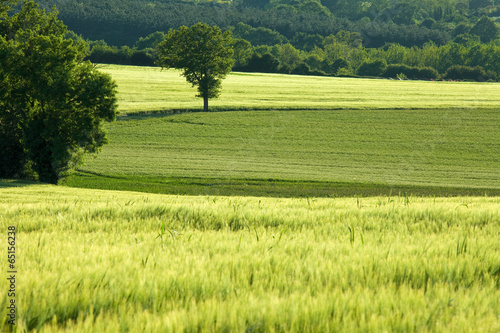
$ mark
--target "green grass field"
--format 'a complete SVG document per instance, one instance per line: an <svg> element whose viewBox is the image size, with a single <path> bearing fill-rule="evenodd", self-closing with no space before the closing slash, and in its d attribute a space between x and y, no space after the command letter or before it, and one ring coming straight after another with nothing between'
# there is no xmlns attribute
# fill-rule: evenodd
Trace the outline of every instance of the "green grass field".
<svg viewBox="0 0 500 333"><path fill-rule="evenodd" d="M213 110L308 110L361 109L434 109L467 108L498 108L500 85L495 83L433 82L343 78L322 77L253 73L232 73L222 82L222 93L220 98L209 101ZM197 90L189 85L177 70L162 70L156 67L143 67L108 65L99 65L101 70L110 74L118 82L119 88L120 109L121 113L130 113L151 111L192 110L202 110L203 100L195 97Z"/></svg>
<svg viewBox="0 0 500 333"><path fill-rule="evenodd" d="M211 102L215 109L224 112L172 114L178 110L199 110L202 102L176 70L162 71L158 68L103 65L102 70L111 73L118 83L121 118L109 126L110 142L99 156L63 182L70 186L177 194L288 196L362 196L404 193L419 195L500 195L500 113L494 107L498 107L499 84L381 80L233 73L224 81L221 98ZM154 113L163 109L166 113Z"/></svg>
<svg viewBox="0 0 500 333"><path fill-rule="evenodd" d="M200 196L194 197L80 189L13 182L0 182L0 228L4 231L10 226L17 226L17 331L60 332L261 332L496 332L500 330L500 245L499 241L500 199L480 197L440 198L416 198L394 197L300 199ZM0 331L9 331L11 327L6 321L8 281L4 277L0 281ZM6 249L6 231L0 243Z"/></svg>
<svg viewBox="0 0 500 333"><path fill-rule="evenodd" d="M262 111L195 113L165 116L161 115L125 116L109 127L110 142L96 159L91 160L75 175L66 180L67 185L75 186L179 194L217 194L303 196L376 195L402 192L430 195L463 194L500 194L500 113L495 110L459 110L350 110L324 111Z"/></svg>

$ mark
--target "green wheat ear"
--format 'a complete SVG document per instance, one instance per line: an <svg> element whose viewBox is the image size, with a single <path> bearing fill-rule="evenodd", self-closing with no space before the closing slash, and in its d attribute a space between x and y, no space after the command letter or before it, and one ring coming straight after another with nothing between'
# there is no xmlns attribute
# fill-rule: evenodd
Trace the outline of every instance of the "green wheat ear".
<svg viewBox="0 0 500 333"><path fill-rule="evenodd" d="M457 250L456 252L457 256L463 254L465 254L467 251L467 236L466 234L462 240L458 239L457 242Z"/></svg>
<svg viewBox="0 0 500 333"><path fill-rule="evenodd" d="M349 239L352 247L355 241L355 230L353 226L352 228L348 226L349 234L350 232L349 237L350 235Z"/></svg>

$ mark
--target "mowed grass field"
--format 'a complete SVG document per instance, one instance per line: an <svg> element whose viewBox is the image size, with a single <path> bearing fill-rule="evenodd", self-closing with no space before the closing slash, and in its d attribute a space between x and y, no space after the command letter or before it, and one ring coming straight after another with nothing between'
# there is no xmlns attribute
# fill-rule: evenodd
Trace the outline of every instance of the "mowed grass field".
<svg viewBox="0 0 500 333"><path fill-rule="evenodd" d="M376 79L342 78L254 73L230 73L222 84L222 93L218 99L211 100L209 104L213 110L320 110L351 109L432 109L468 108L498 108L500 85L496 83L407 81ZM112 75L119 85L120 112L127 113L150 111L202 110L203 100L195 97L197 90L188 83L178 70L162 70L157 67L142 67L111 65L99 65L99 69Z"/></svg>
<svg viewBox="0 0 500 333"><path fill-rule="evenodd" d="M8 226L16 226L17 281L16 289L17 319L14 331L62 332L408 332L498 332L500 327L500 199L480 197L432 198L381 197L361 198L258 198L254 197L178 196L82 189L12 182L0 182L0 227L5 231ZM6 322L8 281L4 278L0 280L0 331L9 331L12 327ZM0 243L6 249L6 232Z"/></svg>
<svg viewBox="0 0 500 333"><path fill-rule="evenodd" d="M496 110L453 110L350 110L322 111L251 111L130 116L124 117L109 126L110 142L96 159L92 159L76 174L68 178L65 183L72 186L180 194L311 196L376 195L403 192L430 195L467 194L500 194L500 113Z"/></svg>
<svg viewBox="0 0 500 333"><path fill-rule="evenodd" d="M224 82L221 98L210 102L217 112L172 113L181 110L196 110L202 106L201 99L194 97L195 91L176 70L162 71L158 68L103 65L101 69L111 74L118 84L120 109L122 113L117 122L109 125L109 142L100 155L63 182L70 186L179 194L286 196L340 196L405 194L428 195L500 195L500 139L499 84L381 80L242 73L231 73Z"/></svg>

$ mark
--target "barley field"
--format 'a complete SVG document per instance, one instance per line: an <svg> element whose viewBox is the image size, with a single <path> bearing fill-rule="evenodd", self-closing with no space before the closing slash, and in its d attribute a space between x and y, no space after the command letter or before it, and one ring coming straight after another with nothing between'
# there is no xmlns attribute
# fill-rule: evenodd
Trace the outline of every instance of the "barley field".
<svg viewBox="0 0 500 333"><path fill-rule="evenodd" d="M206 196L178 196L82 189L4 181L0 185L0 230L16 226L18 278L18 317L15 331L60 332L355 332L499 332L500 326L500 197L419 198L402 196L359 198L273 198ZM1 318L0 331L12 327L6 323L7 279L0 279ZM6 246L5 235L1 239L2 249Z"/></svg>

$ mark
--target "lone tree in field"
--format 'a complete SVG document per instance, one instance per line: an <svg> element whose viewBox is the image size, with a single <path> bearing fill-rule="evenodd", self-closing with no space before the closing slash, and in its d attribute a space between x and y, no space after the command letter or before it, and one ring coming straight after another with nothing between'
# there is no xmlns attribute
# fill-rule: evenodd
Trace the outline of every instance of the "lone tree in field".
<svg viewBox="0 0 500 333"><path fill-rule="evenodd" d="M68 29L57 18L57 12L45 12L33 1L24 1L22 7L12 16L10 6L18 1L3 1L0 5L0 178L27 177L50 183L56 183L66 171L82 162L84 153L97 152L106 141L106 135L102 122L115 120L116 106L116 85L108 75L98 72L90 62L84 61L87 52L84 42L78 42L65 38Z"/></svg>
<svg viewBox="0 0 500 333"><path fill-rule="evenodd" d="M179 30L170 30L163 40L158 46L158 57L157 64L165 68L177 68L182 70L182 75L186 77L186 80L194 86L198 86L198 97L204 98L204 111L208 111L208 99L219 97L221 86L221 81L231 70L233 63L233 50L232 45L233 41L230 30L223 33L219 27L199 23L189 28L183 25Z"/></svg>

